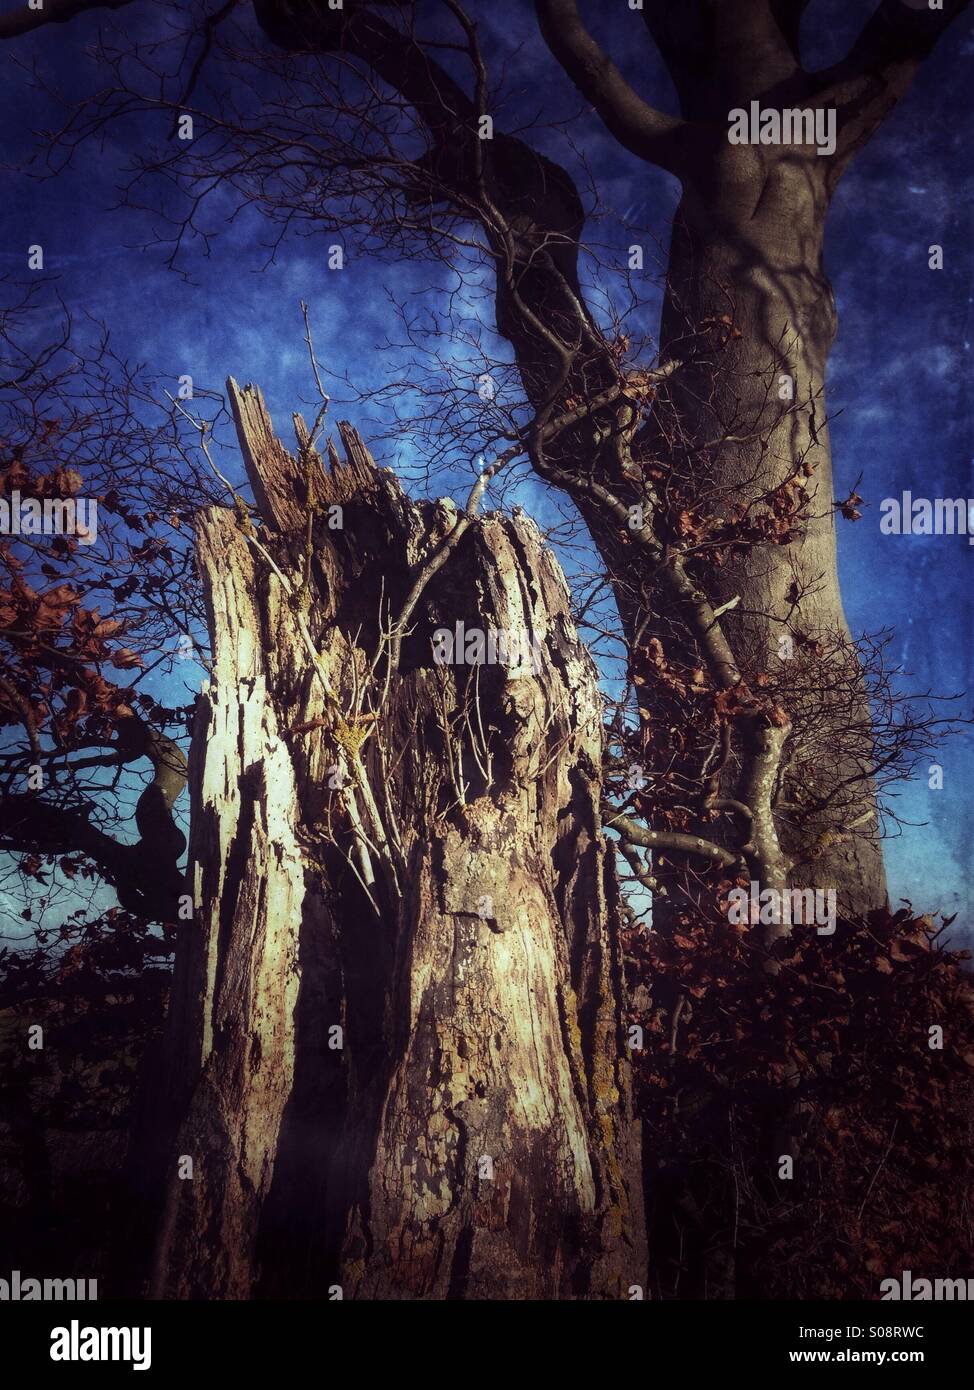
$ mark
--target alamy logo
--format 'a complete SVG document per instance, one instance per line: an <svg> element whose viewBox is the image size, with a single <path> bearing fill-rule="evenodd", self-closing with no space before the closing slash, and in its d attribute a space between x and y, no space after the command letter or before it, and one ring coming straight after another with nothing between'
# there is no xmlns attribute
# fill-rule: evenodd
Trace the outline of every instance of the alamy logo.
<svg viewBox="0 0 974 1390"><path fill-rule="evenodd" d="M736 108L728 113L728 139L731 144L804 146L814 146L818 155L831 155L836 149L836 108L791 108L782 110L762 109L758 100L752 100L748 109Z"/></svg>
<svg viewBox="0 0 974 1390"><path fill-rule="evenodd" d="M758 882L751 880L748 889L734 887L728 895L728 919L731 924L771 925L776 924L816 925L818 935L832 935L836 928L836 889L777 889L769 887L762 890Z"/></svg>
<svg viewBox="0 0 974 1390"><path fill-rule="evenodd" d="M459 620L453 629L439 628L433 634L433 658L436 665L501 665L513 670L530 663L533 674L538 675L542 669L542 651L537 637L522 630L514 632L491 628L485 632L478 628L468 628Z"/></svg>
<svg viewBox="0 0 974 1390"><path fill-rule="evenodd" d="M50 1359L54 1361L131 1361L135 1371L148 1370L151 1366L151 1328L107 1327L81 1326L77 1320L72 1320L68 1327L55 1327L51 1333Z"/></svg>
<svg viewBox="0 0 974 1390"><path fill-rule="evenodd" d="M924 1278L914 1279L910 1270L902 1271L900 1278L891 1277L882 1281L880 1287L881 1301L963 1301L974 1300L974 1279Z"/></svg>
<svg viewBox="0 0 974 1390"><path fill-rule="evenodd" d="M13 490L9 499L0 497L0 535L74 535L81 545L93 544L97 538L97 499L73 498L36 499L22 496L19 490Z"/></svg>
<svg viewBox="0 0 974 1390"><path fill-rule="evenodd" d="M884 498L880 505L880 532L885 535L967 535L969 544L974 546L974 499L926 498L913 496L911 492L905 490L899 498Z"/></svg>
<svg viewBox="0 0 974 1390"><path fill-rule="evenodd" d="M0 1301L97 1301L97 1280L51 1279L22 1278L19 1270L13 1270L9 1280L0 1278Z"/></svg>

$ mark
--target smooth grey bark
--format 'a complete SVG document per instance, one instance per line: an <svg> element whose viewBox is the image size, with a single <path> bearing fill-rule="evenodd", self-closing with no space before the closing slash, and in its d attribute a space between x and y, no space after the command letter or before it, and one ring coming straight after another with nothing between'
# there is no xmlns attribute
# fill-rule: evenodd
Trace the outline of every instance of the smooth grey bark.
<svg viewBox="0 0 974 1390"><path fill-rule="evenodd" d="M804 462L807 466L808 519L798 542L731 557L711 578L711 594L718 605L739 597L738 607L723 619L733 647L746 653L751 670L773 670L787 687L790 657L779 656L781 637L795 642L833 636L847 643L851 639L839 588L825 373L837 323L834 296L822 263L828 165L811 155L723 145L715 150L711 162L690 175L674 223L661 332L662 352L677 355L691 325L730 315L740 333L721 349L718 371L688 369L668 384L669 402L684 437L693 445L729 435L732 441L707 454L708 486L723 490L727 505L774 486ZM844 910L860 914L886 902L885 878L873 797L866 781L852 803L827 809L790 833L785 816L782 833L791 860L790 883L837 887ZM840 779L860 774L873 754L867 737L856 756L838 758L826 722L817 747L806 752L824 798ZM804 775L786 767L779 800L792 801ZM833 678L826 660L818 672L823 693ZM868 823L851 835L847 826L865 815ZM780 401L778 389L794 390L794 401ZM862 723L869 724L863 693Z"/></svg>
<svg viewBox="0 0 974 1390"><path fill-rule="evenodd" d="M743 550L708 575L698 565L692 576L716 607L737 598L722 625L743 674L774 670L776 638L787 621L798 636L835 648L849 639L836 573L831 470L823 382L836 324L834 298L822 265L823 234L830 196L850 161L907 92L922 62L970 0L948 0L940 7L879 0L845 57L821 72L808 72L801 62L801 27L808 0L645 1L638 16L665 63L679 99L679 117L658 111L632 86L586 29L576 0L535 0L541 32L556 59L622 148L680 178L683 194L673 227L660 341L662 361L685 360L661 393L664 406L633 446L635 458L675 460L715 499L728 509L809 462L810 520L796 545ZM782 841L777 859L791 883L836 887L843 911L861 913L887 900L874 794L867 774L874 759L868 706L854 666L826 660L816 678L823 689L846 682L831 721L821 708L809 719L809 675L785 707L795 735L783 752L787 774L775 794L774 834ZM732 145L728 138L731 112L754 101L764 110L823 109L836 117L835 148L824 156L803 145ZM736 733L719 792L738 801L749 780L749 736ZM650 574L644 593L650 618L673 616L672 596ZM797 408L775 421L776 378L783 373L793 378ZM611 576L622 572L605 518L592 525ZM737 330L720 351L699 352L700 339L724 320ZM623 592L619 604L630 635L647 616ZM697 631L679 652L686 661L702 645ZM795 810L804 790L812 812L796 824ZM802 594L796 606L788 596L794 582ZM681 876L663 871L678 889ZM811 739L802 729L817 724Z"/></svg>

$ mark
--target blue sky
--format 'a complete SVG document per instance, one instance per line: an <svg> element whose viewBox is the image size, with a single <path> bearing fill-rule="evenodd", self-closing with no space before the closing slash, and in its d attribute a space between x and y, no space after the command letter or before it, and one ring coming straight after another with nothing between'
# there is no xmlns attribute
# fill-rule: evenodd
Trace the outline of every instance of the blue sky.
<svg viewBox="0 0 974 1390"><path fill-rule="evenodd" d="M892 656L911 672L910 688L974 693L974 550L964 537L883 537L879 531L879 501L908 489L918 496L974 497L971 391L974 284L974 194L969 174L974 109L968 99L974 39L967 19L946 35L912 92L840 184L828 225L825 262L836 289L840 328L829 377L837 495L844 496L860 475L868 506L860 523L840 525L840 565L846 609L853 631L893 628ZM227 374L262 385L283 436L291 412L310 396L298 301L310 303L321 359L367 391L397 376L404 359L380 347L397 329L388 299L428 294L445 311L446 272L385 256L368 258L347 238L344 270L327 270L328 234L289 238L267 266L268 228L254 211L228 221L232 200L218 198L207 213L216 236L209 255L190 244L181 263L188 280L167 269L149 215L112 210L125 169L151 136L144 122L114 129L101 147L87 146L55 181L25 180L14 168L56 118L50 98L33 88L24 67L8 65L2 93L4 139L0 271L23 279L28 244L43 243L47 269L70 307L109 324L117 352L174 379L188 371L200 385L220 387ZM974 826L970 790L974 782L974 740L964 736L943 750L944 790L929 791L926 772L900 787L900 813L921 824L886 845L892 896L974 919ZM536 39L529 5L521 3L474 4L492 61L507 61L511 97L498 122L502 127L539 111L548 122L579 110L579 100ZM598 178L604 201L665 240L677 193L675 182L618 150L593 118L582 114L572 130ZM85 50L100 21L94 16L43 31L15 48L19 62L35 59L45 74L77 94L92 77ZM639 89L658 104L675 110L663 69L626 31L630 19L623 4L591 21ZM813 67L837 58L873 5L863 0L811 4L805 26L806 60ZM345 409L367 438L383 423L376 409ZM519 499L544 522L549 503L532 483ZM155 25L159 14L139 4L114 22ZM434 490L461 496L465 479L445 476ZM928 246L944 246L944 270L928 269ZM598 232L621 246L624 233L610 217ZM553 155L570 163L570 154L554 133L547 136ZM652 318L656 296L646 285L646 314ZM407 448L398 461L406 468L416 461Z"/></svg>

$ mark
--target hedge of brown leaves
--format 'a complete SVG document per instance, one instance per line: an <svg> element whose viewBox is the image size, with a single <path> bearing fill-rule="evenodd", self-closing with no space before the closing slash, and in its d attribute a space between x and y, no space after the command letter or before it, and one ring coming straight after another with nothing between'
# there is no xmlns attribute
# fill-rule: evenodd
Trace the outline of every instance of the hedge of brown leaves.
<svg viewBox="0 0 974 1390"><path fill-rule="evenodd" d="M878 1298L880 1281L909 1269L915 1276L974 1277L974 1219L971 1146L974 1130L974 992L963 953L943 948L945 929L903 910L873 913L865 924L840 923L831 937L800 926L774 949L778 973L769 973L765 954L755 951L753 929L726 923L686 927L671 939L638 927L626 929L624 942L637 1022L644 1028L644 1048L632 1052L646 1131L656 1297ZM789 1148L794 1156L794 1176L780 1177Z"/></svg>
<svg viewBox="0 0 974 1390"><path fill-rule="evenodd" d="M946 950L932 920L904 912L872 914L867 924L840 924L832 937L801 928L775 948L779 973L769 975L750 928L720 922L684 928L672 939L634 926L623 933L631 993L645 1046L632 1052L646 1134L654 1297L878 1298L880 1281L909 1269L915 1277L974 1277L971 1140L974 1128L974 991L961 954ZM73 1060L52 1072L48 1053L27 1053L17 1071L6 1071L6 1124L17 1110L61 1134L124 1129L135 1093L138 1063L145 1041L159 1032L169 972L159 966L168 946L133 920L108 917L93 924L79 922L59 951L12 952L1 963L0 1022L44 1021ZM73 1188L50 1208L52 1254L77 1256L79 1192ZM795 1149L794 1177L780 1178L780 1157L791 1142ZM943 1028L943 1048L930 1047L932 1026ZM99 1208L99 1239L112 1216Z"/></svg>

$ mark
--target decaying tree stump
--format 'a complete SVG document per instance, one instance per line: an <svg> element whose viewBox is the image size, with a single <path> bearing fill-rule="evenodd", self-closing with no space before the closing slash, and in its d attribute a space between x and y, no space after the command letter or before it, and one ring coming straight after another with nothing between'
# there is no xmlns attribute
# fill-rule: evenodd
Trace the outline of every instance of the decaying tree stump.
<svg viewBox="0 0 974 1390"><path fill-rule="evenodd" d="M450 1298L623 1297L646 1277L639 1150L621 1017L616 885L598 815L603 716L594 667L571 622L566 581L532 521L492 515L472 521L451 503L413 503L346 424L326 467L297 416L297 457L276 441L259 391L230 384L239 436L262 524L256 530L244 509L209 509L198 518L198 560L207 598L215 665L198 709L190 768L192 921L181 929L168 1039L169 1091L159 1110L179 1120L170 1134L165 1210L154 1264L154 1295L162 1297L329 1297ZM515 646L516 663L439 664L434 633L501 630ZM429 578L413 607L406 599L424 573ZM467 528L442 550L459 517Z"/></svg>

